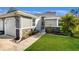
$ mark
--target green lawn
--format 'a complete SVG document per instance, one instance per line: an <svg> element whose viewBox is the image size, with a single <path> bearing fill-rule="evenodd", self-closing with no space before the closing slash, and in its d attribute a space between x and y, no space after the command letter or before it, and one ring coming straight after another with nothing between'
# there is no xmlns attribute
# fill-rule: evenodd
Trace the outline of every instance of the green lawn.
<svg viewBox="0 0 79 59"><path fill-rule="evenodd" d="M79 39L77 38L73 38L68 36L56 35L49 34L45 34L45 35L41 37L41 38L28 48L24 50L27 51L78 51L79 49Z"/></svg>

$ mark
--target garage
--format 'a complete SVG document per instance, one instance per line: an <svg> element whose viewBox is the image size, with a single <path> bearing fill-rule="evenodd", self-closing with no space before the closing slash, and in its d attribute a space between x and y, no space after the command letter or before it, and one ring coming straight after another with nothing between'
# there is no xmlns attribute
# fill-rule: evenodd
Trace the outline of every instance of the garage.
<svg viewBox="0 0 79 59"><path fill-rule="evenodd" d="M45 19L45 27L57 27L57 19Z"/></svg>
<svg viewBox="0 0 79 59"><path fill-rule="evenodd" d="M16 21L15 23L15 18L11 17L12 18L6 18L5 21L5 34L8 35L16 37L16 23L15 25Z"/></svg>
<svg viewBox="0 0 79 59"><path fill-rule="evenodd" d="M0 35L4 34L3 25L3 21L4 20L0 19Z"/></svg>

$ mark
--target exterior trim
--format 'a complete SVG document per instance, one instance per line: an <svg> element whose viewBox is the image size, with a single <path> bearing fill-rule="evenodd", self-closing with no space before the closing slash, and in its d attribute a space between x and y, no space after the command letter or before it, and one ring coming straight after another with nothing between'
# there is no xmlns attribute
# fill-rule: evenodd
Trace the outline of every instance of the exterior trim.
<svg viewBox="0 0 79 59"><path fill-rule="evenodd" d="M22 17L30 19L36 19L28 16L25 16L21 15L21 17Z"/></svg>
<svg viewBox="0 0 79 59"><path fill-rule="evenodd" d="M16 17L14 16L7 16L9 17L4 17L0 18L1 19L13 17Z"/></svg>
<svg viewBox="0 0 79 59"><path fill-rule="evenodd" d="M20 19L19 21L20 17L19 16L15 16L15 18L16 28L19 28L17 29L16 30L16 40L19 40L20 38L20 28L19 30L20 26Z"/></svg>
<svg viewBox="0 0 79 59"><path fill-rule="evenodd" d="M17 16L15 17L16 21L16 28L20 28L20 23L19 19L21 19Z"/></svg>
<svg viewBox="0 0 79 59"><path fill-rule="evenodd" d="M3 35L5 32L5 19L3 19L3 33L4 31Z"/></svg>
<svg viewBox="0 0 79 59"><path fill-rule="evenodd" d="M2 18L3 24L3 34L5 34L5 18Z"/></svg>

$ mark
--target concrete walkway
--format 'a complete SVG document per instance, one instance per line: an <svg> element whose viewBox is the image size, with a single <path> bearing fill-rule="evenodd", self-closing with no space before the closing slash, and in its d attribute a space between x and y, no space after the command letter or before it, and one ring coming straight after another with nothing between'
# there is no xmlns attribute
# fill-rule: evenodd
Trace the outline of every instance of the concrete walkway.
<svg viewBox="0 0 79 59"><path fill-rule="evenodd" d="M39 33L28 38L20 42L17 46L17 50L20 51L24 50L30 46L35 42L43 35L46 33L43 32L41 33Z"/></svg>
<svg viewBox="0 0 79 59"><path fill-rule="evenodd" d="M35 42L43 35L46 33L43 32L41 33L39 33L28 38L18 43L12 42L12 39L0 39L0 51L22 51L30 46Z"/></svg>

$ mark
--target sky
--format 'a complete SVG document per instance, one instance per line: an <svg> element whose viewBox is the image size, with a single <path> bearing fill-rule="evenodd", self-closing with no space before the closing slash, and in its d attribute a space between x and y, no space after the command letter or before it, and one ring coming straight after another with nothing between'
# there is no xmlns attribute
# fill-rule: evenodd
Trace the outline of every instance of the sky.
<svg viewBox="0 0 79 59"><path fill-rule="evenodd" d="M50 11L55 12L57 12L57 16L62 16L68 13L71 9L75 9L79 7L16 7L17 10L19 10L30 13L34 14L38 13L42 13ZM6 13L10 7L0 7L0 13Z"/></svg>

